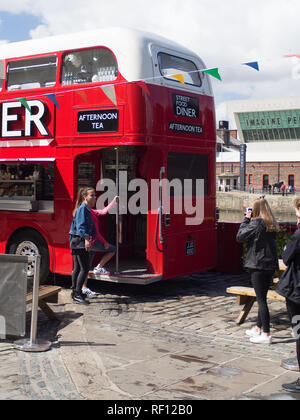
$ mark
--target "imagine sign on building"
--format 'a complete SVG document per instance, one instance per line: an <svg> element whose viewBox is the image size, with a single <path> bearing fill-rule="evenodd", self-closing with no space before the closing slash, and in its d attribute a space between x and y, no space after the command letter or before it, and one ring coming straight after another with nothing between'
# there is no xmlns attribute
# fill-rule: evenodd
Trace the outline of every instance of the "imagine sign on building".
<svg viewBox="0 0 300 420"><path fill-rule="evenodd" d="M238 113L238 116L242 132L244 137L244 141L249 142L254 141L295 140L300 140L300 109L298 110L285 110L250 112L242 112Z"/></svg>

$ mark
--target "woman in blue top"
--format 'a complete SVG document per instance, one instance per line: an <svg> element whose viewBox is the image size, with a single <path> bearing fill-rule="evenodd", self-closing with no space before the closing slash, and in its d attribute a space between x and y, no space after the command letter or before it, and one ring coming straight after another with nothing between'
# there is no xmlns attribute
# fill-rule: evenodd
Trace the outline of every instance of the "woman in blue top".
<svg viewBox="0 0 300 420"><path fill-rule="evenodd" d="M88 187L81 192L84 199L83 203L76 209L70 230L70 247L72 251L74 265L72 275L72 297L75 302L87 304L89 303L85 298L86 296L82 294L82 287L89 271L90 265L90 253L92 246L92 242L96 235L96 229L91 214L91 209L95 206L96 200L96 194L94 188Z"/></svg>

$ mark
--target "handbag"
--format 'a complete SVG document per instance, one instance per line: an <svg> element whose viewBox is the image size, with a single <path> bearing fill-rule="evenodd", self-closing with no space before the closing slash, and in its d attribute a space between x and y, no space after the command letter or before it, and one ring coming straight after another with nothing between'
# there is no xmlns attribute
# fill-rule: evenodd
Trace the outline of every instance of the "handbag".
<svg viewBox="0 0 300 420"><path fill-rule="evenodd" d="M78 235L72 235L71 233L70 238L70 248L73 249L85 249L85 239L81 237Z"/></svg>
<svg viewBox="0 0 300 420"><path fill-rule="evenodd" d="M281 277L277 286L276 291L278 294L295 303L300 305L300 272L296 264L292 261Z"/></svg>

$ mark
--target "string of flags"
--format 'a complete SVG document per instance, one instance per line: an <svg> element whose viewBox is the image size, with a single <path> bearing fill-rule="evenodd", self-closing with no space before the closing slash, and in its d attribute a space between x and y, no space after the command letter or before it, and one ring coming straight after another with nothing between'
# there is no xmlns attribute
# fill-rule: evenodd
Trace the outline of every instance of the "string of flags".
<svg viewBox="0 0 300 420"><path fill-rule="evenodd" d="M148 95L151 95L146 83L158 79L164 78L165 76L158 76L145 79L141 79L131 82L126 81L117 83L100 86L96 86L74 89L57 94L53 93L49 93L44 95L50 99L58 109L60 109L57 97L63 94L70 92L76 92L86 104L87 102L86 90L95 89L100 89L116 107L117 106L117 102L115 86L122 85L129 83L137 83L145 90ZM219 68L214 68L204 69L198 70L194 70L190 72L185 72L185 74L198 73L202 72L209 75L217 80L222 81L221 74L220 76ZM172 74L167 76L169 78L171 77L177 80L182 84L185 85L184 75L180 73ZM260 71L259 63L256 61L244 63L241 64L251 68L257 71ZM27 100L28 98L23 97L17 99L31 114L31 107L28 105ZM300 59L300 54L289 54L282 56L285 58L291 57L295 57ZM38 95L34 96L30 96L31 99L36 97L40 97L42 95Z"/></svg>

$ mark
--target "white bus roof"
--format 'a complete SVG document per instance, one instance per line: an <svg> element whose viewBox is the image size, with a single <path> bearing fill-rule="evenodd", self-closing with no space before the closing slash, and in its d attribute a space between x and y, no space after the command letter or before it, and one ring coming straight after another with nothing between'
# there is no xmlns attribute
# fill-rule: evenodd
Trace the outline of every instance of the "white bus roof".
<svg viewBox="0 0 300 420"><path fill-rule="evenodd" d="M59 51L72 50L96 46L104 46L109 48L116 56L121 74L129 81L151 78L160 75L154 68L153 63L157 58L154 53L157 49L174 55L179 54L185 58L192 60L196 65L198 69L205 69L204 63L195 53L180 45L163 37L154 34L126 28L115 27L117 28L106 28L76 33L72 33L44 38L36 39L13 43L9 43L0 45L0 59L6 59L30 56L41 54L54 53ZM211 89L210 82L208 77L204 77L204 82L201 90L206 94L211 95ZM160 80L149 83L157 83L162 84ZM194 89L190 84L188 90ZM182 84L180 88L185 88Z"/></svg>

